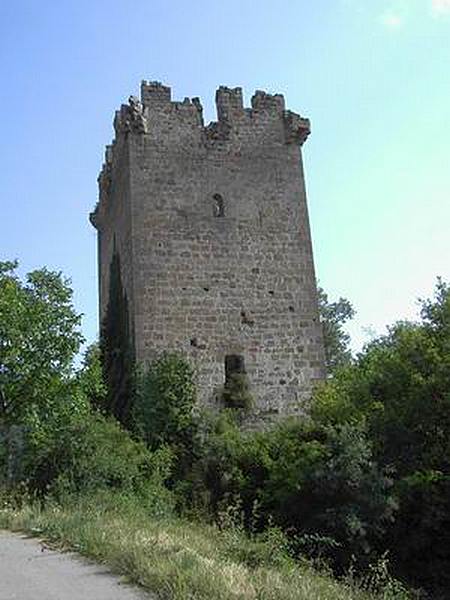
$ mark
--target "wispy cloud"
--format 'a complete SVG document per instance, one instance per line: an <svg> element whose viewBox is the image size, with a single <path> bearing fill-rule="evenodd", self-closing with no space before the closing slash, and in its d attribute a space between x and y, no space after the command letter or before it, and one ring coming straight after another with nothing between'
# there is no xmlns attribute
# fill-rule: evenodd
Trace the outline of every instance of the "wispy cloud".
<svg viewBox="0 0 450 600"><path fill-rule="evenodd" d="M382 25L389 29L396 29L400 28L403 24L404 20L402 16L398 13L391 11L387 11L380 16L380 21Z"/></svg>
<svg viewBox="0 0 450 600"><path fill-rule="evenodd" d="M438 16L441 15L449 14L450 16L450 0L432 0L432 10L433 14Z"/></svg>

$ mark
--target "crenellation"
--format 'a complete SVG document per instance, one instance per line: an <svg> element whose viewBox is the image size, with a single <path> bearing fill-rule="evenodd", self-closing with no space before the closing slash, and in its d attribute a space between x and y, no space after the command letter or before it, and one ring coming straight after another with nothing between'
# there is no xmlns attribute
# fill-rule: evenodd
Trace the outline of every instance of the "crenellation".
<svg viewBox="0 0 450 600"><path fill-rule="evenodd" d="M223 121L229 123L237 119L242 119L245 115L243 101L242 88L238 87L234 88L229 88L221 85L216 92L216 104L218 121L221 122Z"/></svg>
<svg viewBox="0 0 450 600"><path fill-rule="evenodd" d="M194 101L186 97L183 102L171 102L171 111L175 111L177 114L177 118L184 119L188 124L189 122L197 127L203 128L203 110L199 100Z"/></svg>
<svg viewBox="0 0 450 600"><path fill-rule="evenodd" d="M285 103L283 95L279 94L272 95L265 92L266 91L257 90L251 99L251 103L252 111L263 111L271 113L275 115L282 115L285 109Z"/></svg>
<svg viewBox="0 0 450 600"><path fill-rule="evenodd" d="M217 119L204 127L202 104L198 98L186 98L182 101L171 101L171 89L158 82L143 82L141 88L141 100L131 95L127 104L123 104L115 114L114 125L117 139L121 135L154 133L162 143L173 143L172 134L178 130L181 144L203 144L210 148L216 147L218 152L228 152L230 145L239 145L239 152L251 151L262 142L269 143L303 144L310 132L309 120L285 109L284 97L280 94L269 94L258 89L251 99L251 108L244 108L242 88L219 87L216 93Z"/></svg>
<svg viewBox="0 0 450 600"><path fill-rule="evenodd" d="M171 100L171 88L162 84L157 81L147 81L143 80L141 83L141 101L145 106L150 108L152 107L170 104Z"/></svg>

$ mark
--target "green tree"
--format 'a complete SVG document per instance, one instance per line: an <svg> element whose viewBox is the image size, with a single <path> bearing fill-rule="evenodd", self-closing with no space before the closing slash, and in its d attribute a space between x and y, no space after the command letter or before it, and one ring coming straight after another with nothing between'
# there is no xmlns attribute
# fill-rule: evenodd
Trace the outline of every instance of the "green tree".
<svg viewBox="0 0 450 600"><path fill-rule="evenodd" d="M349 348L350 336L345 332L344 327L345 323L353 318L355 314L355 310L351 304L347 299L340 297L338 301L334 302L329 301L328 296L322 288L318 287L319 312L323 330L325 350L326 367L329 374L331 374L338 368L349 364L351 360L351 352Z"/></svg>
<svg viewBox="0 0 450 600"><path fill-rule="evenodd" d="M366 422L377 460L382 467L392 470L400 508L395 525L384 542L389 548L399 573L405 575L414 583L431 588L450 586L450 476L450 286L439 279L433 298L422 301L420 322L398 322L389 329L388 333L368 345L354 364L338 372L334 378L318 392L313 407L313 416L323 423Z"/></svg>
<svg viewBox="0 0 450 600"><path fill-rule="evenodd" d="M93 407L103 411L106 409L107 388L104 380L101 359L101 352L99 344L96 342L90 345L85 351L82 366L77 375L78 382L82 391Z"/></svg>
<svg viewBox="0 0 450 600"><path fill-rule="evenodd" d="M60 274L44 269L34 271L28 274L24 282L17 275L17 262L2 262L0 266L0 419L6 424L20 423L37 411L42 415L61 395L61 390L67 385L73 371L73 360L83 339L79 330L80 316L75 313L72 303L72 292L68 280L64 280Z"/></svg>

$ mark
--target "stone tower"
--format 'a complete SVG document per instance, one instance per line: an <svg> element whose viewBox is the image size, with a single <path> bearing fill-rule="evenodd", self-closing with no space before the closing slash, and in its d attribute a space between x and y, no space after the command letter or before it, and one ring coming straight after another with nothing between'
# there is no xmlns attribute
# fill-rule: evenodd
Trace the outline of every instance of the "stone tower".
<svg viewBox="0 0 450 600"><path fill-rule="evenodd" d="M98 231L100 295L100 317L103 321L108 307L111 269L115 259L120 260L120 279L126 303L128 328L136 361L146 363L163 350L178 350L189 356L196 368L200 402L211 405L218 403L222 386L233 368L246 371L255 403L255 417L266 418L301 412L303 401L309 397L313 382L324 377L323 342L318 316L317 295L301 153L301 147L310 132L309 121L286 109L283 96L257 91L251 99L251 108L244 108L241 88L220 87L216 93L217 121L205 126L199 98L171 101L171 89L157 82L142 82L140 100L133 97L117 111L114 119L115 139L107 148L105 162L99 177L100 200L90 219Z"/></svg>

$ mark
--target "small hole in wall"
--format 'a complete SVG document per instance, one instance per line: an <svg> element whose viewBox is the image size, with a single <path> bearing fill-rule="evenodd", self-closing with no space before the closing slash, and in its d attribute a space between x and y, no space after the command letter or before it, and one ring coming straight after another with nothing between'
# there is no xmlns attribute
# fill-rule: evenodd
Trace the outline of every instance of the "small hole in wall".
<svg viewBox="0 0 450 600"><path fill-rule="evenodd" d="M279 382L280 385L284 385L288 382L284 379L280 379Z"/></svg>
<svg viewBox="0 0 450 600"><path fill-rule="evenodd" d="M225 216L225 206L224 201L221 195L217 193L213 195L213 212L214 216L220 218Z"/></svg>
<svg viewBox="0 0 450 600"><path fill-rule="evenodd" d="M209 292L210 288L208 287L204 287L203 289L205 292Z"/></svg>
<svg viewBox="0 0 450 600"><path fill-rule="evenodd" d="M289 310L290 312L294 312L294 310L295 310L293 306L289 306Z"/></svg>
<svg viewBox="0 0 450 600"><path fill-rule="evenodd" d="M196 337L195 337L190 340L190 345L193 347L197 347L198 345L198 341Z"/></svg>
<svg viewBox="0 0 450 600"><path fill-rule="evenodd" d="M273 290L269 290L268 293L269 295L273 296L274 295L274 291Z"/></svg>
<svg viewBox="0 0 450 600"><path fill-rule="evenodd" d="M249 317L246 312L247 311L242 310L240 314L241 318L241 323L245 325L252 326L254 325L254 320L250 318Z"/></svg>

